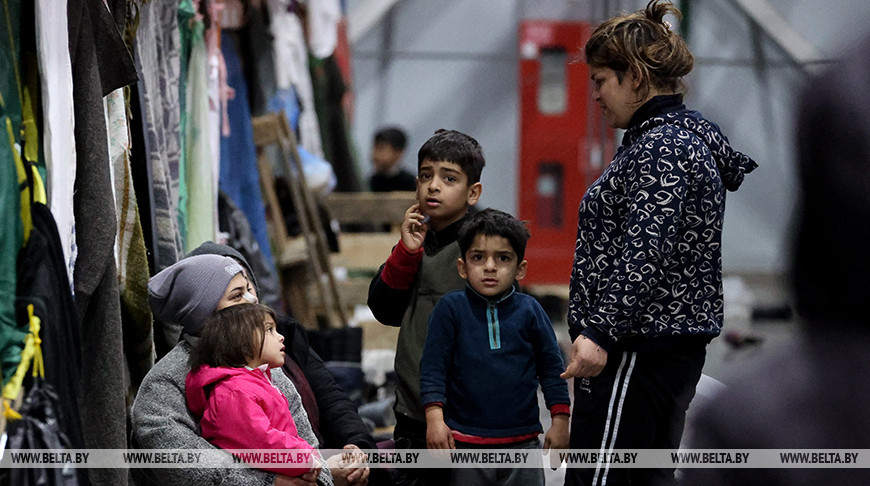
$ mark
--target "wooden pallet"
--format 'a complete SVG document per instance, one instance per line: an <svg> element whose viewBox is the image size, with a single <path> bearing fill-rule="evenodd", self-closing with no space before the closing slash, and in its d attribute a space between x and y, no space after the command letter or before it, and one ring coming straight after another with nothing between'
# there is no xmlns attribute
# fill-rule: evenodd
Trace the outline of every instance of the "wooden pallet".
<svg viewBox="0 0 870 486"><path fill-rule="evenodd" d="M408 208L416 202L415 192L365 193L334 193L324 198L324 203L332 218L338 221L342 227L353 225L365 226L371 229L380 229L385 225L391 225L391 231L340 232L339 241L340 253L332 254L331 261L333 268L342 268L346 270L347 278L338 282L338 288L344 302L351 306L366 304L369 283L379 267L385 261L400 238L399 227Z"/></svg>

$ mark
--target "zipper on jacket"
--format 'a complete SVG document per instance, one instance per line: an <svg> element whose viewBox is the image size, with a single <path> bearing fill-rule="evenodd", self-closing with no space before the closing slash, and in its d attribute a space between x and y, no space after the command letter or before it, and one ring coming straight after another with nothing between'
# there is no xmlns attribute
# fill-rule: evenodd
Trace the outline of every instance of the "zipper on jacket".
<svg viewBox="0 0 870 486"><path fill-rule="evenodd" d="M490 349L500 349L501 345L500 340L500 334L497 310L497 306L492 302L488 302L487 318L490 344Z"/></svg>
<svg viewBox="0 0 870 486"><path fill-rule="evenodd" d="M490 344L490 349L501 349L500 333L500 329L498 317L498 304L505 301L516 292L516 284L512 285L509 291L496 300L491 300L477 292L470 284L466 284L466 289L487 303L487 308L486 312L488 332Z"/></svg>

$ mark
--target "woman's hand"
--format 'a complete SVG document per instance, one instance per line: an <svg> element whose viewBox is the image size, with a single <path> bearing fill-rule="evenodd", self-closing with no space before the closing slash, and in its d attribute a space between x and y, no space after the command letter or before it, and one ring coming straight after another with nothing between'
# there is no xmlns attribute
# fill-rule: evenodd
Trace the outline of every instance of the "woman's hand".
<svg viewBox="0 0 870 486"><path fill-rule="evenodd" d="M581 334L572 344L572 352L569 364L565 371L560 376L562 379L592 377L597 376L603 369L607 361L607 352L592 340Z"/></svg>
<svg viewBox="0 0 870 486"><path fill-rule="evenodd" d="M342 448L350 454L338 454L327 459L327 464L333 477L333 480L336 486L363 486L367 485L370 472L364 455L357 445L349 444Z"/></svg>

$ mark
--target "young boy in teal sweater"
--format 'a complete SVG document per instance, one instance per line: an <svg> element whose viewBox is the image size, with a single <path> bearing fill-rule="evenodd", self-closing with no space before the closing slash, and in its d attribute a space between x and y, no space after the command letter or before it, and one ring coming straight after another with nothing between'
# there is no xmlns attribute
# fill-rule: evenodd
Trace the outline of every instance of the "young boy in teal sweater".
<svg viewBox="0 0 870 486"><path fill-rule="evenodd" d="M565 449L568 444L569 397L566 382L559 377L564 365L552 326L543 308L533 297L518 292L515 282L525 276L527 263L523 258L529 233L522 223L505 212L487 209L470 218L459 231L458 242L463 256L457 260L458 274L469 283L465 289L451 292L442 297L431 314L421 365L421 394L427 421L427 444L430 449L446 449L474 447L540 449L538 435L542 432L536 391L541 384L546 404L552 415L552 425L545 435L544 449ZM492 484L544 484L543 469L526 467L514 469L453 469L453 483L465 485Z"/></svg>

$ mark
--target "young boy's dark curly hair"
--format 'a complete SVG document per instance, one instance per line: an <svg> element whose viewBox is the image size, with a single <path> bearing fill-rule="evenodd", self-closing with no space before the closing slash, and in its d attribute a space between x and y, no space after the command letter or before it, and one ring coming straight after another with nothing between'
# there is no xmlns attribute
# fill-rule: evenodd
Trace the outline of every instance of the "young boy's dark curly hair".
<svg viewBox="0 0 870 486"><path fill-rule="evenodd" d="M487 208L471 216L462 226L459 231L457 239L463 259L471 246L476 236L481 234L489 236L501 236L508 240L518 258L518 262L522 262L528 239L530 238L530 234L525 224L508 213L491 208Z"/></svg>

